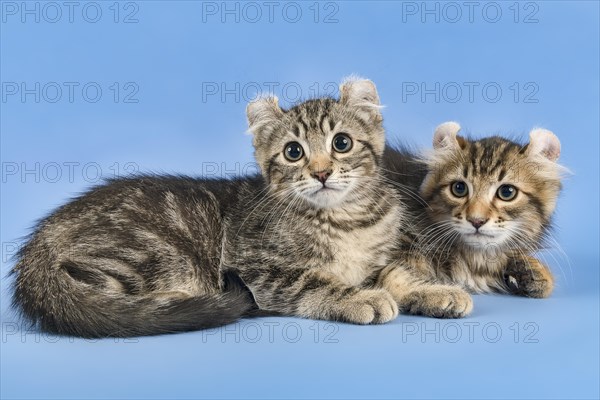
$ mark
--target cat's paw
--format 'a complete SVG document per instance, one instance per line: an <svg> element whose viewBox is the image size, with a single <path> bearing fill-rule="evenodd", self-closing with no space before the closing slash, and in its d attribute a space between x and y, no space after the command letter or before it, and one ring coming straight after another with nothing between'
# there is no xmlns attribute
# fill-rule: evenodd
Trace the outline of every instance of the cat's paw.
<svg viewBox="0 0 600 400"><path fill-rule="evenodd" d="M375 290L361 290L344 300L341 306L339 318L344 321L359 324L376 324L389 322L397 317L399 312L398 307L396 302L388 292L382 289Z"/></svg>
<svg viewBox="0 0 600 400"><path fill-rule="evenodd" d="M401 301L400 307L402 312L439 318L461 318L470 314L473 308L473 302L471 296L464 290L458 287L441 285L433 285L431 286L425 286L408 293Z"/></svg>
<svg viewBox="0 0 600 400"><path fill-rule="evenodd" d="M554 279L549 269L538 260L532 257L528 257L525 259L520 258L511 260L504 271L504 280L511 293L523 296L538 298L545 298L550 296L554 287Z"/></svg>

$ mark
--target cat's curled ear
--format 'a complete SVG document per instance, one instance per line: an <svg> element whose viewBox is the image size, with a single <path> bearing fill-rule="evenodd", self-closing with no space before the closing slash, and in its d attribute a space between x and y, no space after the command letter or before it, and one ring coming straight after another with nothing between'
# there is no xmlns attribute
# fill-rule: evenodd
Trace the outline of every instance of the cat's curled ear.
<svg viewBox="0 0 600 400"><path fill-rule="evenodd" d="M561 145L559 139L555 134L548 130L540 128L536 128L531 131L529 135L530 137L530 141L527 150L528 155L533 156L541 156L553 162L559 158L561 149Z"/></svg>
<svg viewBox="0 0 600 400"><path fill-rule="evenodd" d="M370 80L352 76L350 76L342 81L339 89L340 91L340 103L344 104L348 106L357 108L363 115L369 119L373 118L378 121L382 121L382 116L379 109L382 108L377 90L375 84Z"/></svg>
<svg viewBox="0 0 600 400"><path fill-rule="evenodd" d="M283 112L278 103L278 98L272 95L270 96L260 97L250 102L247 106L246 111L248 122L250 132L256 134L260 129L263 126L279 120L283 114Z"/></svg>
<svg viewBox="0 0 600 400"><path fill-rule="evenodd" d="M463 148L465 143L463 138L457 135L461 128L461 127L458 123L453 121L449 121L441 124L437 126L434 133L433 144L434 149L439 150L443 149L448 150L458 149Z"/></svg>

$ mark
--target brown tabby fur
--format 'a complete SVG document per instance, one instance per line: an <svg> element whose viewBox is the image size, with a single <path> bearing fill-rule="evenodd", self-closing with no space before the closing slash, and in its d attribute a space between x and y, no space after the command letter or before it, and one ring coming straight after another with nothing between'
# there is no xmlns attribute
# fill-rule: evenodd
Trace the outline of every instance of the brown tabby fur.
<svg viewBox="0 0 600 400"><path fill-rule="evenodd" d="M553 290L554 279L548 267L532 255L541 249L551 224L551 219L561 187L561 174L565 169L555 162L560 153L560 144L555 135L546 130L536 129L530 133L530 143L523 145L497 136L473 141L457 134L461 127L452 122L440 125L436 130L433 151L419 157L405 150L388 148L384 157L389 178L405 189L419 191L420 201L412 201L409 208L417 215L415 229L405 244L412 261L406 263L407 269L426 281L457 285L473 293L504 292L533 297L548 297ZM517 189L517 196L507 202L498 196L499 188L507 183ZM468 195L460 198L452 193L452 184L463 181L468 187Z"/></svg>

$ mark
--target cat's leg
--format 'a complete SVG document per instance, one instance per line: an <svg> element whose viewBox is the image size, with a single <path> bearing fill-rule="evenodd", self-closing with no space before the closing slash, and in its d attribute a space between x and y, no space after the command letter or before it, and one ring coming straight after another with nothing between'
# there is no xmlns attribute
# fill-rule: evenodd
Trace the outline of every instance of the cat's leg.
<svg viewBox="0 0 600 400"><path fill-rule="evenodd" d="M421 275L422 268L410 268L405 264L398 262L385 268L379 275L377 285L388 291L394 298L398 304L400 312L442 318L460 318L469 314L473 308L473 302L471 296L463 289L457 286L430 283L427 277Z"/></svg>
<svg viewBox="0 0 600 400"><path fill-rule="evenodd" d="M534 257L528 256L514 256L509 259L504 269L502 278L504 284L508 289L508 293L535 298L545 298L550 296L554 287L554 278L549 268Z"/></svg>
<svg viewBox="0 0 600 400"><path fill-rule="evenodd" d="M384 323L396 318L398 314L398 306L392 296L383 289L364 289L343 284L334 275L313 269L295 267L255 266L238 271L240 276L251 291L260 309L286 315L292 315L315 319L340 321L361 324Z"/></svg>

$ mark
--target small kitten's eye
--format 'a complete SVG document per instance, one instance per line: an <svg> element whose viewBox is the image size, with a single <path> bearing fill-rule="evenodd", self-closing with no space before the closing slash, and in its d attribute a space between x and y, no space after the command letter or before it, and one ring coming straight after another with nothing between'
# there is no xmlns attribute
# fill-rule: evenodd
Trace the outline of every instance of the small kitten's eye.
<svg viewBox="0 0 600 400"><path fill-rule="evenodd" d="M454 196L459 197L463 197L467 195L468 193L468 187L466 183L462 181L456 181L451 184L451 191Z"/></svg>
<svg viewBox="0 0 600 400"><path fill-rule="evenodd" d="M284 155L287 160L294 162L299 160L303 157L304 153L302 146L297 142L290 142L285 146Z"/></svg>
<svg viewBox="0 0 600 400"><path fill-rule="evenodd" d="M335 151L342 153L348 152L352 147L352 142L351 138L347 135L343 133L338 133L333 139L333 147Z"/></svg>
<svg viewBox="0 0 600 400"><path fill-rule="evenodd" d="M507 184L500 186L497 192L497 197L501 199L501 200L508 201L513 200L516 196L518 192L517 188L512 185Z"/></svg>

